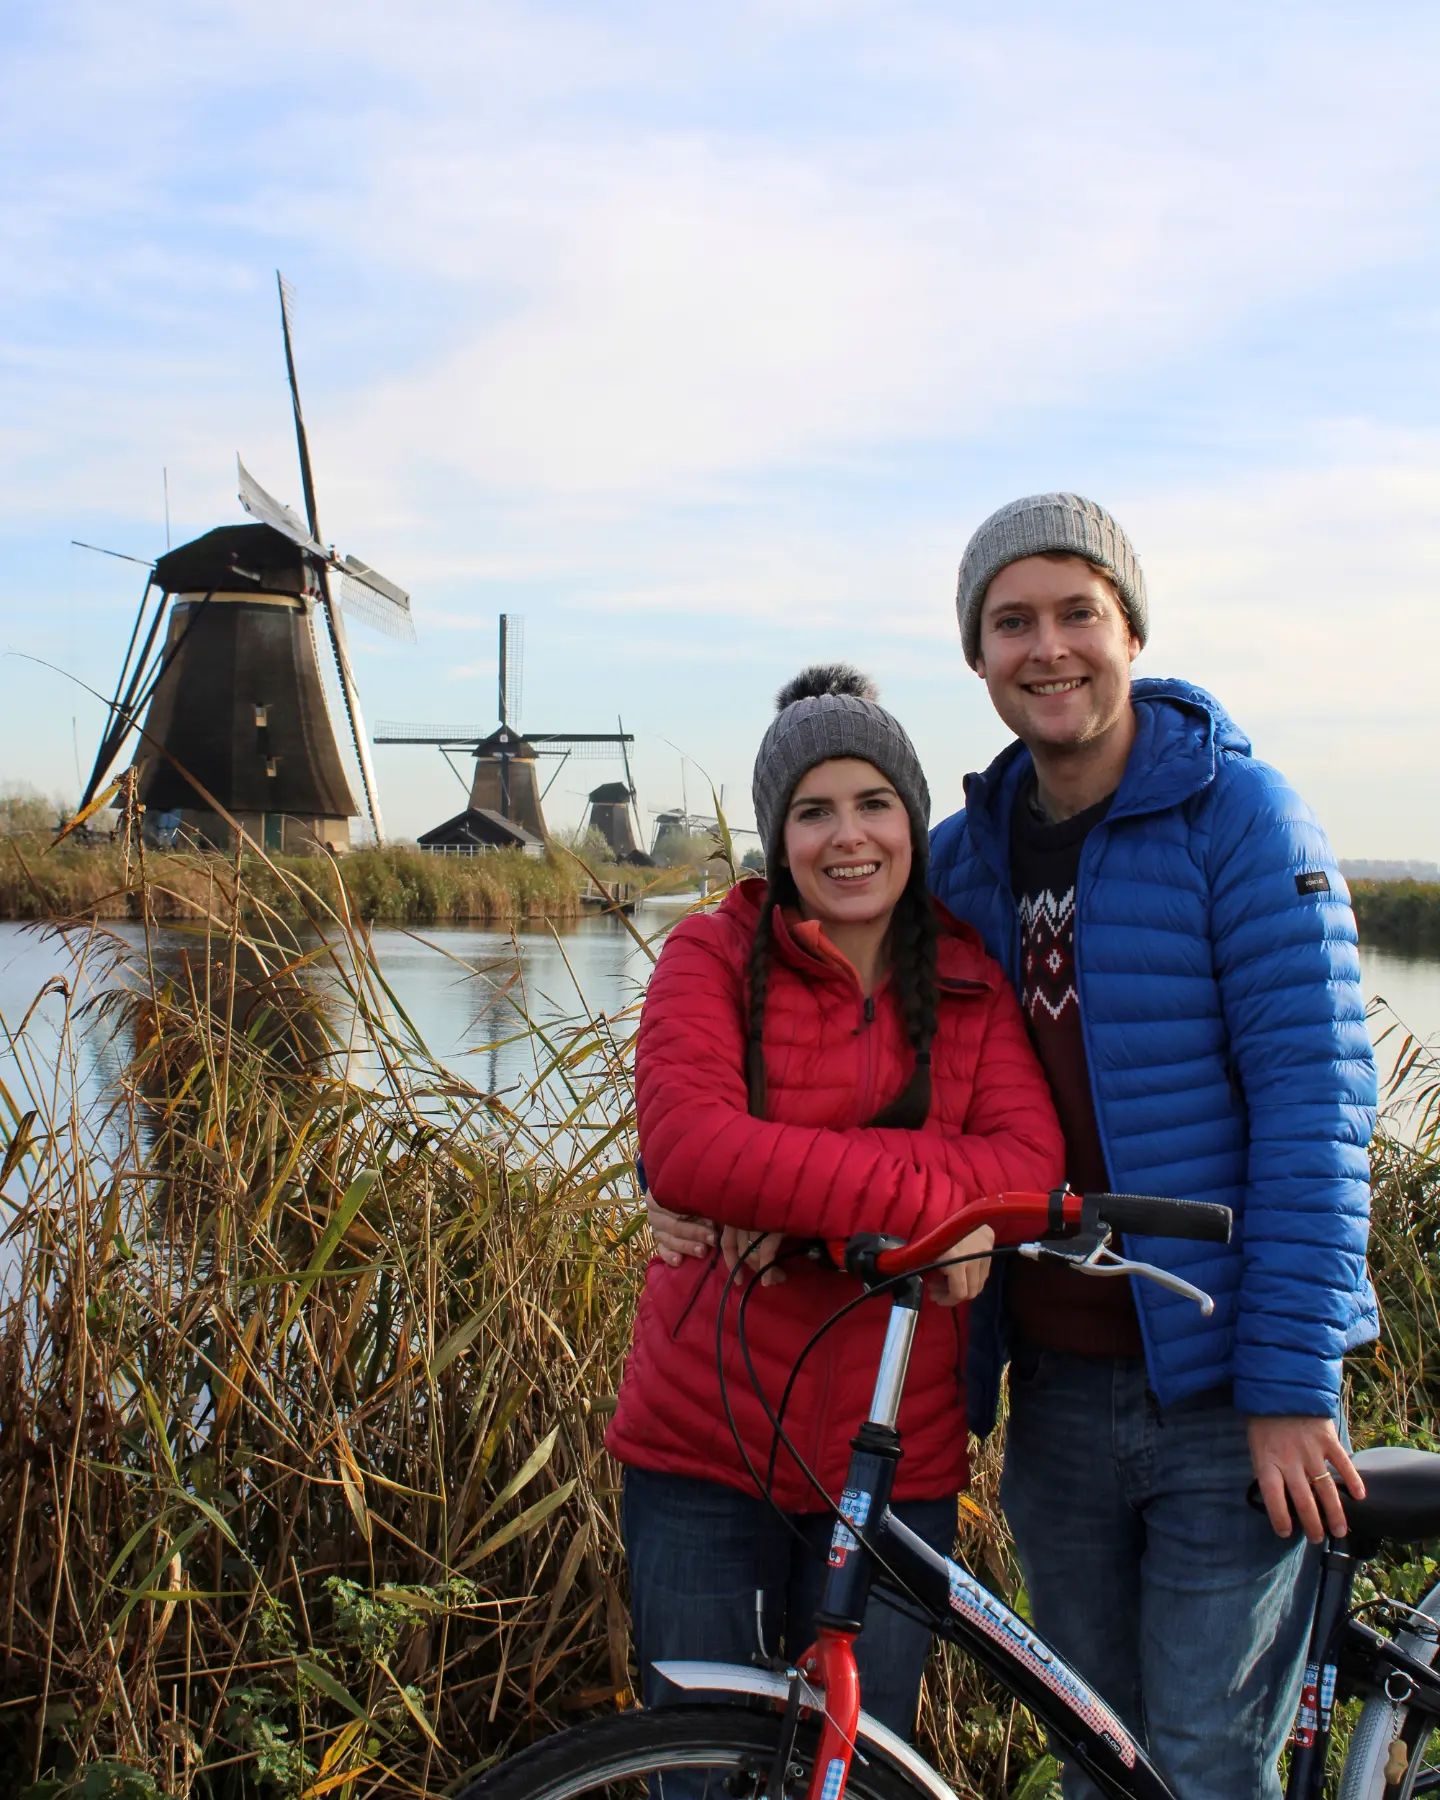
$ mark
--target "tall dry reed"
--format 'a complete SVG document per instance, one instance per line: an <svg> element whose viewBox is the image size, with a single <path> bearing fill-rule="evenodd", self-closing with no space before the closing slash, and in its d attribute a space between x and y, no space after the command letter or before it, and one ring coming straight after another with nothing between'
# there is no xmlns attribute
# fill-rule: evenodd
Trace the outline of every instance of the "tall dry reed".
<svg viewBox="0 0 1440 1800"><path fill-rule="evenodd" d="M9 1263L0 1315L0 1791L187 1795L435 1793L519 1735L625 1690L626 1650L611 1489L599 1439L639 1267L624 1046L631 1019L581 1021L547 1040L537 1077L551 1097L524 1120L429 1057L338 892L296 894L326 943L308 948L243 886L217 864L211 906L178 978L94 926L73 935L74 976L52 985L14 1030L19 1074L3 1091ZM119 1047L120 1079L97 1096L84 1066L100 1037Z"/></svg>

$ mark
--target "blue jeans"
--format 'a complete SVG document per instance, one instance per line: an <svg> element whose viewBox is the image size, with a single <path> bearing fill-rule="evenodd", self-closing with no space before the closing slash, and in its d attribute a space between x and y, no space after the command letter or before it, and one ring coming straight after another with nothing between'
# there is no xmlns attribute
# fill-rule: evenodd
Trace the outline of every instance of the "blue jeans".
<svg viewBox="0 0 1440 1800"><path fill-rule="evenodd" d="M1277 1760L1296 1709L1319 1565L1299 1531L1283 1540L1245 1499L1253 1474L1244 1421L1220 1390L1161 1409L1148 1388L1143 1360L1081 1357L1021 1345L1011 1362L1011 1407L1001 1491L1002 1504L1017 1543L1036 1626L1141 1739L1180 1800L1280 1800ZM1100 1792L1079 1770L1066 1769L1065 1800L1090 1800Z"/></svg>
<svg viewBox="0 0 1440 1800"><path fill-rule="evenodd" d="M762 1620L765 1654L800 1655L811 1641L833 1526L829 1514L788 1514L807 1542L803 1549L764 1500L717 1483L626 1467L623 1481L622 1530L629 1567L633 1629L646 1707L684 1698L652 1672L655 1661L693 1659L749 1664L759 1648ZM855 1648L863 1709L905 1738L912 1733L930 1631L900 1613L878 1592L872 1595ZM945 1556L952 1551L956 1522L955 1499L896 1503L894 1514ZM762 1591L761 1621L757 1621L756 1590Z"/></svg>

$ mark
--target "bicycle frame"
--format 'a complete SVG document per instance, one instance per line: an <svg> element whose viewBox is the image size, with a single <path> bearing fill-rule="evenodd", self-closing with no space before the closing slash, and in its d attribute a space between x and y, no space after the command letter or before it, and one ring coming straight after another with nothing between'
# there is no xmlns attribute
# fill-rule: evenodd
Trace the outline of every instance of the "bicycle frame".
<svg viewBox="0 0 1440 1800"><path fill-rule="evenodd" d="M1354 1579L1376 1545L1353 1551L1347 1538L1331 1538L1326 1541L1298 1712L1290 1740L1290 1765L1285 1800L1320 1800L1325 1773L1336 1694L1356 1687L1381 1692L1398 1705L1417 1699L1440 1713L1440 1678L1432 1665L1418 1661L1392 1639L1385 1637L1349 1613Z"/></svg>
<svg viewBox="0 0 1440 1800"><path fill-rule="evenodd" d="M824 1711L809 1800L842 1800L852 1756L861 1742L880 1744L893 1758L895 1739L862 1713L853 1648L873 1583L913 1597L945 1639L955 1642L992 1673L1046 1725L1065 1752L1113 1800L1177 1800L1137 1742L1102 1699L1037 1633L962 1564L941 1556L891 1514L889 1504L901 1445L895 1425L922 1294L920 1278L911 1276L895 1290L869 1416L857 1433L831 1545L827 1575L816 1619L817 1639L786 1678L770 1677L787 1697L792 1723L803 1707ZM700 1664L657 1665L677 1686L757 1692L753 1672ZM950 1790L921 1762L929 1790L942 1796Z"/></svg>
<svg viewBox="0 0 1440 1800"><path fill-rule="evenodd" d="M908 1746L863 1713L853 1648L873 1585L907 1597L926 1613L939 1636L962 1647L1048 1728L1052 1740L1111 1800L1178 1800L1134 1737L1105 1702L1034 1629L960 1563L937 1553L890 1512L890 1502L901 1445L895 1426L923 1291L921 1279L911 1274L895 1287L869 1414L856 1435L829 1553L827 1574L816 1616L816 1641L786 1674L704 1663L660 1663L658 1670L680 1688L767 1696L784 1707L792 1730L803 1709L821 1715L821 1733L808 1800L842 1800L852 1757L870 1745L901 1767L913 1782L940 1800L951 1795L946 1783ZM1292 1737L1286 1800L1320 1800L1334 1699L1341 1671L1357 1671L1398 1699L1418 1693L1440 1704L1440 1675L1349 1615L1353 1580L1364 1558L1343 1539L1330 1539L1325 1547L1299 1711ZM783 1736L777 1768L783 1768L789 1743Z"/></svg>
<svg viewBox="0 0 1440 1800"><path fill-rule="evenodd" d="M1155 1229L1153 1208L1183 1209L1187 1236L1225 1240L1230 1215L1202 1203L1123 1195L1079 1196L1060 1188L1049 1195L1013 1194L971 1206L909 1247L881 1237L861 1237L828 1246L831 1259L872 1287L889 1286L892 1302L869 1414L852 1441L852 1456L838 1505L809 1477L836 1517L812 1646L786 1670L679 1661L656 1664L657 1671L682 1690L767 1698L784 1717L765 1795L781 1794L802 1713L816 1716L819 1730L807 1800L843 1800L853 1757L873 1750L919 1790L939 1800L955 1800L939 1774L896 1736L863 1713L854 1648L873 1584L907 1599L941 1637L962 1647L1048 1728L1053 1744L1111 1800L1177 1800L1177 1796L1112 1709L1042 1637L960 1563L938 1554L891 1513L890 1502L901 1449L896 1423L923 1292L921 1275L976 1223L992 1223L997 1242L1028 1256L1058 1254L1097 1273L1145 1275L1211 1310L1211 1298L1173 1273L1108 1252L1111 1228ZM1334 1700L1342 1684L1401 1707L1414 1701L1440 1718L1440 1671L1350 1614L1354 1575L1379 1544L1327 1539L1312 1616L1304 1683L1292 1736L1287 1800L1321 1800ZM1072 1232L1065 1252L1030 1233Z"/></svg>
<svg viewBox="0 0 1440 1800"><path fill-rule="evenodd" d="M877 1766L932 1800L956 1800L946 1782L911 1746L863 1712L854 1649L873 1584L901 1597L939 1636L960 1646L1047 1727L1054 1745L1111 1800L1177 1800L1177 1796L1112 1709L1044 1639L963 1565L936 1552L892 1514L890 1503L901 1448L896 1423L922 1296L921 1278L975 1225L991 1224L997 1246L1030 1257L1057 1255L1096 1274L1144 1276L1211 1310L1211 1297L1171 1272L1108 1251L1113 1229L1226 1242L1229 1211L1206 1203L1135 1195L1077 1195L1061 1187L1048 1195L1006 1194L975 1202L909 1246L871 1234L825 1245L831 1259L872 1289L890 1288L892 1304L869 1414L855 1436L842 1497L834 1503L783 1433L784 1398L776 1414L755 1385L772 1426L835 1519L813 1645L789 1667L674 1660L653 1665L673 1686L697 1697L758 1699L781 1716L762 1800L777 1800L797 1771L797 1733L802 1716L818 1725L806 1800L843 1800L853 1758ZM1342 1778L1392 1790L1395 1753L1440 1727L1440 1666L1434 1651L1440 1622L1440 1582L1416 1608L1381 1601L1406 1627L1389 1638L1350 1611L1355 1574L1385 1544L1407 1544L1440 1535L1439 1497L1430 1482L1440 1458L1402 1450L1399 1468L1386 1460L1393 1452L1360 1453L1357 1466L1376 1458L1370 1510L1350 1514L1356 1539L1327 1538L1313 1607L1303 1689L1291 1738L1286 1800L1321 1800L1336 1694L1367 1701ZM1440 1793L1440 1772L1431 1750L1422 1791ZM759 1771L748 1753L741 1767L751 1794ZM745 1456L752 1478L763 1491L761 1474Z"/></svg>

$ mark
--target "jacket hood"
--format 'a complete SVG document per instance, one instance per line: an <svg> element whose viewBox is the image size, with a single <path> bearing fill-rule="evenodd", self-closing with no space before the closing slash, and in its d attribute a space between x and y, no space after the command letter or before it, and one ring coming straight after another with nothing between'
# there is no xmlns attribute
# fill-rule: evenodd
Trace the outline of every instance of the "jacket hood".
<svg viewBox="0 0 1440 1800"><path fill-rule="evenodd" d="M1174 678L1142 678L1132 682L1131 697L1138 729L1110 817L1119 817L1166 809L1191 797L1213 781L1221 752L1249 756L1252 744L1218 700L1197 685ZM996 866L1003 822L1009 820L1011 803L1034 766L1029 751L1016 739L982 773L967 775L964 785L969 826L989 848L992 866Z"/></svg>

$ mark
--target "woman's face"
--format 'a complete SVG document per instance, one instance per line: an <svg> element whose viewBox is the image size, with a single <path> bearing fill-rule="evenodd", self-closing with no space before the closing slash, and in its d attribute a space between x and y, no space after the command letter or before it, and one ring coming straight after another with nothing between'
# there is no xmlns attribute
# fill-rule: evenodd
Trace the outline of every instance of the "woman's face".
<svg viewBox="0 0 1440 1800"><path fill-rule="evenodd" d="M846 758L825 761L810 769L797 784L786 811L782 858L792 873L804 916L821 922L833 942L858 928L884 930L909 878L912 864L911 825L905 806L888 778L866 761Z"/></svg>

